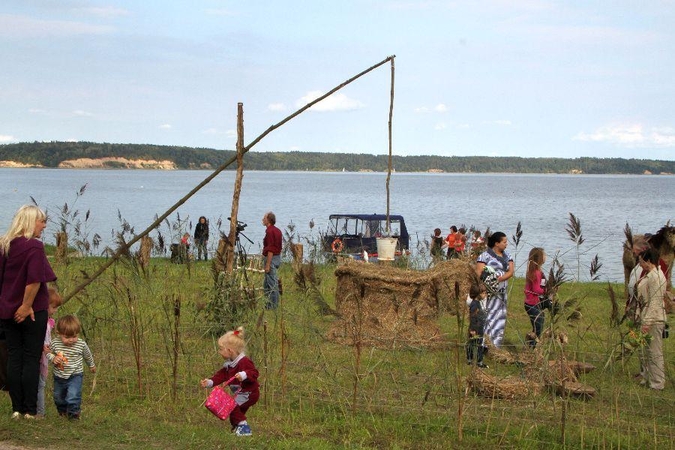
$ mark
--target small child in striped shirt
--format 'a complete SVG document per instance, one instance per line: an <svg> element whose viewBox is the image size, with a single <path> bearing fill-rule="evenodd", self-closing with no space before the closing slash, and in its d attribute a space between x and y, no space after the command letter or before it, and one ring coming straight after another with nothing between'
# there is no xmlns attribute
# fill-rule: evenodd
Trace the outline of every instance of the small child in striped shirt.
<svg viewBox="0 0 675 450"><path fill-rule="evenodd" d="M81 394L84 368L83 361L87 363L92 373L96 373L96 368L92 354L86 342L78 337L81 330L81 322L73 315L67 315L60 318L56 325L57 336L53 339L50 348L51 352L47 356L54 366L54 401L60 416L66 416L70 419L79 420L81 407Z"/></svg>

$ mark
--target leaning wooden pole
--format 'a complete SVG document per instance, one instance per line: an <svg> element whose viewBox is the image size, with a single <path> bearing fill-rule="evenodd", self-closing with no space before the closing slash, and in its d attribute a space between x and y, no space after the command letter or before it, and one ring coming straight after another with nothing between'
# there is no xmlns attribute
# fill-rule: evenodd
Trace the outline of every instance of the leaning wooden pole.
<svg viewBox="0 0 675 450"><path fill-rule="evenodd" d="M157 227L171 214L224 170L237 160L238 155L236 155L219 166L216 170L171 207L163 214L159 217L147 228L128 242L121 244L109 260L100 267L97 271L84 281L74 288L71 292L64 296L63 301L65 303L74 297L102 274L115 262L123 255L128 253L130 247ZM278 123L271 126L256 138L248 145L243 147L242 156L258 143L261 140L273 131L291 120L313 106L364 75L394 59L396 55L392 55L347 80L288 116Z"/></svg>
<svg viewBox="0 0 675 450"><path fill-rule="evenodd" d="M230 249L234 250L235 248L238 219L238 213L240 194L242 185L243 173L244 139L243 110L243 103L238 103L237 118L237 140L236 144L237 168L233 194L230 221L230 229L228 238ZM235 255L234 251L226 252L227 257L226 264L226 273L229 274L233 272L233 264Z"/></svg>

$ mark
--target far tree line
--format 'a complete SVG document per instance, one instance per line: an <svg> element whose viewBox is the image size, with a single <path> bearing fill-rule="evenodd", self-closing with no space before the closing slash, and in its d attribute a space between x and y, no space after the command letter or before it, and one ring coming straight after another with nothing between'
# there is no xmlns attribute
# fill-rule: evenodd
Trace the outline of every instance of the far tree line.
<svg viewBox="0 0 675 450"><path fill-rule="evenodd" d="M425 172L434 171L452 173L574 173L597 174L675 174L675 161L613 158L536 158L469 156L443 156L421 155L417 156L393 156L393 168L400 172ZM0 161L12 161L54 168L64 161L82 158L122 157L132 160L152 159L173 161L178 169L204 169L215 168L235 155L234 150L222 150L176 146L165 146L145 144L121 144L82 142L30 142L0 145ZM311 152L295 152L282 152L248 153L245 158L246 168L250 170L289 171L368 171L385 172L387 168L387 155Z"/></svg>

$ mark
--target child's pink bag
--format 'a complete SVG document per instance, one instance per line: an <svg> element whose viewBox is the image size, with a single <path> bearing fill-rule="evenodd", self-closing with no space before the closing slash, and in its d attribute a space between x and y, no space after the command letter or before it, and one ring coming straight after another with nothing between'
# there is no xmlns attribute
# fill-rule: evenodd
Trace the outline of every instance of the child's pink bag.
<svg viewBox="0 0 675 450"><path fill-rule="evenodd" d="M221 420L227 420L230 414L237 405L234 398L241 389L241 388L235 392L233 397L222 388L219 386L215 386L209 395L205 403L206 408ZM229 385L236 378L232 377L223 385Z"/></svg>

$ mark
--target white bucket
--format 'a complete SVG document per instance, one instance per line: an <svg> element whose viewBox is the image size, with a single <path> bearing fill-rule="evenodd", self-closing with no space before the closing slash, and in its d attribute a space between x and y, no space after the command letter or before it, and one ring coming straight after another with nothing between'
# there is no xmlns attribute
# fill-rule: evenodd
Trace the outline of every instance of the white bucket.
<svg viewBox="0 0 675 450"><path fill-rule="evenodd" d="M376 239L377 248L379 261L393 261L395 258L395 253L398 240L397 238L387 237L382 237Z"/></svg>

